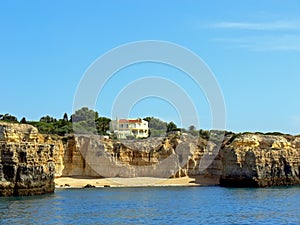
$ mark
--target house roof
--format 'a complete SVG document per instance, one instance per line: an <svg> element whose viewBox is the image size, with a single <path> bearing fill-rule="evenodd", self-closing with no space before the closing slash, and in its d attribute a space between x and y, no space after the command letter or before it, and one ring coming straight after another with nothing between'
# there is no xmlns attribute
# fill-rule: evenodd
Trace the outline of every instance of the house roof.
<svg viewBox="0 0 300 225"><path fill-rule="evenodd" d="M122 123L141 123L142 121L142 119L119 119L119 121L117 122Z"/></svg>

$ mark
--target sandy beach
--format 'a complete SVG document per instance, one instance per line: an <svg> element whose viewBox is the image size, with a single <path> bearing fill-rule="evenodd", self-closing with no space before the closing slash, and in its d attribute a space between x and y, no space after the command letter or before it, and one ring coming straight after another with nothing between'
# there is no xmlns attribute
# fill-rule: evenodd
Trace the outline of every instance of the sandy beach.
<svg viewBox="0 0 300 225"><path fill-rule="evenodd" d="M130 178L91 178L83 177L85 178L77 177L62 177L58 178L55 178L55 184L56 188L82 188L88 185L99 187L136 187L159 186L201 186L195 183L195 179L187 177L179 178L168 179L162 178L144 177Z"/></svg>
<svg viewBox="0 0 300 225"><path fill-rule="evenodd" d="M196 178L185 177L168 179L164 178L147 177L125 178L103 178L81 177L63 177L55 178L55 184L56 188L82 188L88 185L96 187L136 187L159 186L211 186L218 185L219 180L219 176L199 176Z"/></svg>

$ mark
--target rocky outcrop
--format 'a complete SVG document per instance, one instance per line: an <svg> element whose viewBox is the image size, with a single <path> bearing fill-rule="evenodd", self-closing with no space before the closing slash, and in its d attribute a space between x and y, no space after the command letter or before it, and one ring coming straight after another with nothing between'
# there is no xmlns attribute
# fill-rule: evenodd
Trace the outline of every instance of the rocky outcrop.
<svg viewBox="0 0 300 225"><path fill-rule="evenodd" d="M300 184L300 138L287 135L272 135L250 134L244 134L235 138L220 151L222 162L222 174L220 180L220 185L223 186L250 187L259 187L283 185L287 185Z"/></svg>
<svg viewBox="0 0 300 225"><path fill-rule="evenodd" d="M151 138L143 140L125 141L120 142L109 140L98 141L97 137L93 138L86 136L80 136L71 138L68 142L68 147L66 148L64 164L65 168L62 174L68 176L75 176L132 177L141 177L145 176L154 177L180 177L187 176L195 178L201 183L214 178L213 184L220 184L224 186L253 187L261 187L279 185L291 185L300 183L300 138L287 135L237 134L225 135L222 145L218 154L213 154L218 146L214 143L188 135L173 135L163 138Z"/></svg>
<svg viewBox="0 0 300 225"><path fill-rule="evenodd" d="M169 178L189 176L194 178L201 184L219 184L223 186L254 187L263 187L267 186L300 184L300 138L288 135L239 134L227 134L220 146L213 142L187 134L171 134L166 137L131 140L114 141L109 139L102 139L98 136L73 135L66 137L61 137L53 135L41 135L35 127L29 125L0 122L0 196L19 195L30 195L54 192L54 177L66 176L93 177L158 177Z"/></svg>
<svg viewBox="0 0 300 225"><path fill-rule="evenodd" d="M172 134L167 137L117 141L107 140L100 140L98 136L86 136L82 135L69 137L67 143L64 156L64 169L61 176L77 176L100 177L162 177L166 178L190 176L193 177L204 176L208 177L221 175L221 162L218 154L216 158L212 153L217 146L202 139L187 134L179 135Z"/></svg>
<svg viewBox="0 0 300 225"><path fill-rule="evenodd" d="M171 139L167 138L154 138L139 140L125 141L99 140L98 136L93 137L89 136L79 136L75 137L70 137L65 151L63 176L83 176L106 177L134 177L151 176L156 177L183 176L183 174L175 174L178 170L177 157L175 150L177 145L176 138Z"/></svg>
<svg viewBox="0 0 300 225"><path fill-rule="evenodd" d="M0 196L23 196L50 193L54 192L55 161L60 161L55 158L59 152L57 148L57 144L52 142L50 136L48 139L38 133L38 130L33 126L22 124L17 124L1 122L0 125Z"/></svg>
<svg viewBox="0 0 300 225"><path fill-rule="evenodd" d="M64 167L60 174L60 176L84 177L102 177L98 173L93 170L90 165L87 161L85 157L82 153L88 151L88 146L84 143L79 143L77 139L73 136L70 136L65 139L66 140L64 152L63 163Z"/></svg>

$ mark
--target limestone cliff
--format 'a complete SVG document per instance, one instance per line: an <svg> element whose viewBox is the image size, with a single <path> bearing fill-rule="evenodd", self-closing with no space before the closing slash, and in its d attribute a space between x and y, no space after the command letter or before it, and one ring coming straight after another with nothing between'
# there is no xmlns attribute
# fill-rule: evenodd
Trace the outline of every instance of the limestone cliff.
<svg viewBox="0 0 300 225"><path fill-rule="evenodd" d="M48 144L43 136L39 134L37 129L33 126L22 124L17 124L1 122L0 127L0 196L9 196L13 195L17 196L32 195L50 193L54 191L55 161L55 157L59 151L57 151L57 146L48 139Z"/></svg>
<svg viewBox="0 0 300 225"><path fill-rule="evenodd" d="M163 138L151 138L143 140L122 141L102 140L100 142L99 137L78 136L69 138L67 142L64 157L64 169L61 174L64 176L131 177L147 176L160 177L179 177L188 176L196 178L196 183L198 178L200 183L219 184L223 186L245 186L262 187L266 186L298 184L300 179L299 173L300 167L300 138L298 137L279 135L266 135L258 134L226 135L218 154L214 156L213 152L217 147L215 143L184 134L184 135L173 135ZM213 177L216 178L210 182L205 182Z"/></svg>
<svg viewBox="0 0 300 225"><path fill-rule="evenodd" d="M62 172L62 176L80 176L103 177L166 177L178 177L191 176L196 177L200 175L210 176L215 175L219 176L221 172L220 156L214 157L213 158L203 159L204 154L209 155L216 146L214 144L190 135L185 134L183 135L172 135L162 138L151 138L145 139L120 141L104 140L100 140L98 136L93 137L89 136L70 136L67 142L64 155L64 168ZM201 165L207 165L205 168L201 169ZM209 164L202 161L209 160Z"/></svg>
<svg viewBox="0 0 300 225"><path fill-rule="evenodd" d="M65 139L66 141L64 148L63 163L64 167L62 171L59 172L60 176L65 176L92 177L101 177L98 173L94 171L86 160L83 154L84 151L87 151L87 145L81 145L78 141L74 136L70 136Z"/></svg>
<svg viewBox="0 0 300 225"><path fill-rule="evenodd" d="M99 137L81 136L69 138L65 151L63 176L73 176L118 177L128 177L151 176L161 177L168 176L176 176L177 165L172 165L176 167L173 172L165 169L164 164L159 163L170 156L176 157L175 151L174 151L176 143L170 143L168 138L153 138L141 140L123 141L121 142L109 140L99 140ZM174 163L167 160L163 163Z"/></svg>
<svg viewBox="0 0 300 225"><path fill-rule="evenodd" d="M220 150L222 162L222 173L220 183L223 186L234 186L243 187L247 186L256 187L261 187L279 185L285 185L300 184L300 138L287 135L272 135L250 134L243 134L226 144L224 148Z"/></svg>
<svg viewBox="0 0 300 225"><path fill-rule="evenodd" d="M213 142L186 134L172 134L166 137L137 140L114 141L109 139L102 139L98 136L72 135L65 137L61 137L53 135L41 135L35 127L29 125L0 122L0 196L19 195L30 195L54 192L54 177L67 176L104 177L162 177L167 178L188 176L196 178L196 182L203 184L220 184L224 186L244 186L260 187L278 185L300 184L300 137L285 135L239 134L232 134L226 135L217 154L218 146Z"/></svg>

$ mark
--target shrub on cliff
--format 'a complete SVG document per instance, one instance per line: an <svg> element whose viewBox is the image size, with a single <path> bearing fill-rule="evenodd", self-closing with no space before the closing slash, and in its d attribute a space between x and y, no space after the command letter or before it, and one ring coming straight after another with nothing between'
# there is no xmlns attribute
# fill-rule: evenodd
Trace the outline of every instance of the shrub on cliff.
<svg viewBox="0 0 300 225"><path fill-rule="evenodd" d="M181 129L177 127L177 125L173 122L172 121L168 123L167 126L167 134L168 132L177 131L181 131Z"/></svg>
<svg viewBox="0 0 300 225"><path fill-rule="evenodd" d="M62 136L66 135L67 134L73 133L72 125L71 122L61 119L57 120L57 119L48 115L47 116L43 116L38 122L36 121L28 121L27 123L32 125L38 128L39 132L43 134L56 134Z"/></svg>
<svg viewBox="0 0 300 225"><path fill-rule="evenodd" d="M46 116L44 116L40 118L40 122L51 123L57 122L57 119L52 117L48 115Z"/></svg>
<svg viewBox="0 0 300 225"><path fill-rule="evenodd" d="M0 115L0 120L3 121L7 122L18 123L18 119L14 116L7 113L3 115Z"/></svg>
<svg viewBox="0 0 300 225"><path fill-rule="evenodd" d="M209 140L210 134L211 133L207 130L204 130L200 129L199 132L199 136L204 139L207 140Z"/></svg>
<svg viewBox="0 0 300 225"><path fill-rule="evenodd" d="M165 136L166 132L166 130L157 130L152 128L151 130L150 128L149 135L149 136L154 137L161 137Z"/></svg>

